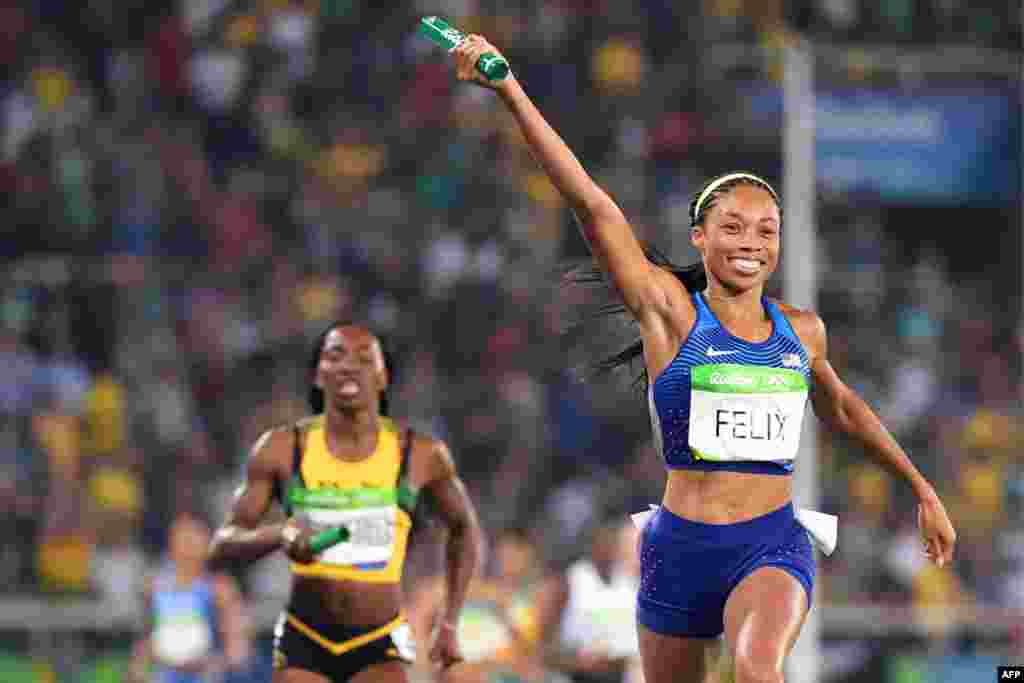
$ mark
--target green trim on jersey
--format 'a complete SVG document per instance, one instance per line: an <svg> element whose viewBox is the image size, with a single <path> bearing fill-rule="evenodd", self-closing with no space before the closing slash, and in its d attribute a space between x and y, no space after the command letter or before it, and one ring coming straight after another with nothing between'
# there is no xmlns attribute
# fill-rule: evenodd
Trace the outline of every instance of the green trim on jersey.
<svg viewBox="0 0 1024 683"><path fill-rule="evenodd" d="M758 394L804 392L808 392L808 382L802 373L791 369L730 364L712 364L692 367L691 386L693 390L720 393L747 394Z"/></svg>
<svg viewBox="0 0 1024 683"><path fill-rule="evenodd" d="M404 477L397 488L381 488L365 487L345 489L329 488L308 489L294 479L289 486L288 495L288 505L293 508L313 507L323 509L347 510L395 505L409 512L415 507L417 495L406 483Z"/></svg>

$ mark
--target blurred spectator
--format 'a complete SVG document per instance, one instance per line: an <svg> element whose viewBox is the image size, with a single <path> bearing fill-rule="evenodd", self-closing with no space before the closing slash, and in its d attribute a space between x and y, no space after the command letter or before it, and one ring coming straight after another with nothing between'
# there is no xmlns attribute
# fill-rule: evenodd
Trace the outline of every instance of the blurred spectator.
<svg viewBox="0 0 1024 683"><path fill-rule="evenodd" d="M495 536L491 559L482 574L472 583L458 625L458 638L466 663L455 668L446 677L454 683L485 683L496 679L513 683L535 683L552 680L550 672L546 672L535 655L540 644L536 608L536 599L542 573L532 539L522 530L507 528ZM415 628L421 642L426 642L444 604L443 576L422 582L412 600L410 620L418 624ZM428 671L431 664L424 661L421 666Z"/></svg>
<svg viewBox="0 0 1024 683"><path fill-rule="evenodd" d="M101 456L110 455L121 449L125 444L127 425L124 387L111 372L105 372L97 376L85 399L83 415L83 450L90 455Z"/></svg>
<svg viewBox="0 0 1024 683"><path fill-rule="evenodd" d="M135 616L140 608L139 599L144 587L142 581L148 567L148 559L140 542L144 493L138 454L130 451L114 460L108 458L96 463L86 482L93 519L98 531L90 571L90 580L94 591L123 615Z"/></svg>
<svg viewBox="0 0 1024 683"><path fill-rule="evenodd" d="M13 330L0 328L0 361L6 370L0 377L0 412L9 415L28 415L31 411L32 400L35 396L35 382L38 378L37 369L37 362L32 353L22 342L21 337Z"/></svg>
<svg viewBox="0 0 1024 683"><path fill-rule="evenodd" d="M614 521L603 518L596 520L584 533L587 549L583 556L546 578L539 598L538 617L545 658L549 665L568 674L574 683L621 683L633 672L638 652L635 621L635 602L639 581L636 558L637 540L635 534L627 533L632 526L631 520L621 517ZM623 545L633 551L623 551Z"/></svg>
<svg viewBox="0 0 1024 683"><path fill-rule="evenodd" d="M234 580L224 575L208 575L204 569L210 534L208 527L199 520L187 514L177 516L170 531L167 559L156 573L148 579L145 589L146 630L137 641L129 673L131 683L141 683L148 678L147 672L151 667L159 677L171 680L197 681L223 677L226 672L242 670L251 654L250 634L242 600Z"/></svg>
<svg viewBox="0 0 1024 683"><path fill-rule="evenodd" d="M130 612L141 567L164 554L169 529L181 508L221 515L255 435L306 414L302 376L309 339L331 318L362 318L391 333L399 355L392 390L402 417L446 438L490 528L535 527L530 550L563 567L585 553L586 531L602 519L623 519L659 499L665 474L650 437L644 402L623 382L582 386L565 368L577 362L556 347L564 305L586 304L576 293L554 293L552 271L560 261L587 255L571 215L490 93L457 86L446 55L410 31L419 15L436 12L496 38L524 83L645 238L689 262L689 196L702 179L738 162L781 178L783 141L776 127L750 126L759 90L779 84L782 50L799 32L826 47L816 60L817 83L842 90L945 88L968 78L1016 95L1019 78L928 65L932 51L965 45L981 60L1020 62L1020 16L1013 4L993 1L707 0L698 3L531 0L509 4L463 0L431 3L187 0L170 4L50 1L0 4L0 213L0 510L15 531L0 543L0 575L9 591L97 596ZM924 624L931 605L1024 607L1024 484L1019 263L1012 239L977 249L974 230L1019 234L1016 210L896 214L872 193L844 193L831 183L819 187L820 313L830 328L830 359L842 377L867 397L921 468L947 490L962 539L956 563L938 575L922 567L904 491L843 440L819 433L822 497L841 516L839 553L821 561L820 605L918 607ZM280 598L283 567L272 558L243 578L265 600ZM907 58L880 64L875 45L905 50ZM977 263L965 267L960 252L982 251ZM944 635L952 621L927 622ZM108 642L85 648L99 657Z"/></svg>

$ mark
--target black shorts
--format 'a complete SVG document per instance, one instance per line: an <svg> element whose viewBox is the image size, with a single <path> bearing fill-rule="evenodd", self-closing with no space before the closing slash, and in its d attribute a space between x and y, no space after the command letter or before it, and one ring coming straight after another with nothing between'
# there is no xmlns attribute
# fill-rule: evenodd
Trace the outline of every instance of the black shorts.
<svg viewBox="0 0 1024 683"><path fill-rule="evenodd" d="M353 676L369 666L383 662L396 661L410 663L415 659L415 648L408 625L402 615L377 628L356 628L337 625L309 624L288 613L282 613L274 631L273 669L297 668L320 674L334 683L345 683Z"/></svg>

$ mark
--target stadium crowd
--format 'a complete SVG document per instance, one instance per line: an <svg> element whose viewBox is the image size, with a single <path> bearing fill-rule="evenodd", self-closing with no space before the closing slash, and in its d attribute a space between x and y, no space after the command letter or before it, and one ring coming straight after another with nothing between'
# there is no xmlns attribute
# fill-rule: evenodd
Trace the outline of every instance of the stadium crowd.
<svg viewBox="0 0 1024 683"><path fill-rule="evenodd" d="M446 58L412 30L419 14L441 14L503 47L519 78L647 238L686 263L688 198L704 177L727 170L737 148L766 177L782 180L781 141L752 136L740 117L743 81L780 79L781 49L797 30L838 43L960 42L1013 49L1021 39L1009 3L911 0L901 2L714 0L704 2L556 0L365 3L352 0L183 0L156 12L151 2L0 2L0 112L3 132L0 282L0 513L13 529L0 540L0 591L43 597L99 596L124 605L137 599L146 570L160 561L172 519L185 510L219 523L249 447L261 431L305 415L304 368L312 338L332 319L354 318L389 336L399 361L391 401L394 414L449 441L490 534L523 528L540 563L557 566L582 551L586 528L657 502L664 474L651 444L644 404L626 379L592 390L567 372L558 336L572 297L554 295L559 264L586 254L570 216L489 93L456 85ZM822 239L820 312L831 327L833 365L869 399L951 506L962 543L952 570L930 568L920 556L909 495L847 444L819 434L823 509L841 515L840 553L821 561L819 605L1024 607L1024 485L1020 307L985 288L986 272L951 273L943 250L905 249L886 211L865 209L859 198L825 194L819 215ZM269 561L239 578L250 601L280 598L288 583L282 563ZM762 47L763 65L753 72L716 61L714 47L728 44ZM430 555L414 563L411 584L437 571Z"/></svg>

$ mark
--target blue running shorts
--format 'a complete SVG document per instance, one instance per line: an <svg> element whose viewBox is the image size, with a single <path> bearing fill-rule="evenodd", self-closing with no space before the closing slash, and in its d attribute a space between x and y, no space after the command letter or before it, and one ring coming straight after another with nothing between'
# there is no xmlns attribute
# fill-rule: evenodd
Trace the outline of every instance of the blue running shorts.
<svg viewBox="0 0 1024 683"><path fill-rule="evenodd" d="M816 570L811 543L807 533L795 518L792 503L760 517L734 524L710 524L684 519L659 506L644 526L641 537L641 582L637 600L637 618L639 623L657 633L678 637L713 638L723 634L725 604L732 590L747 576L760 567L778 567L796 578L804 588L810 605Z"/></svg>

